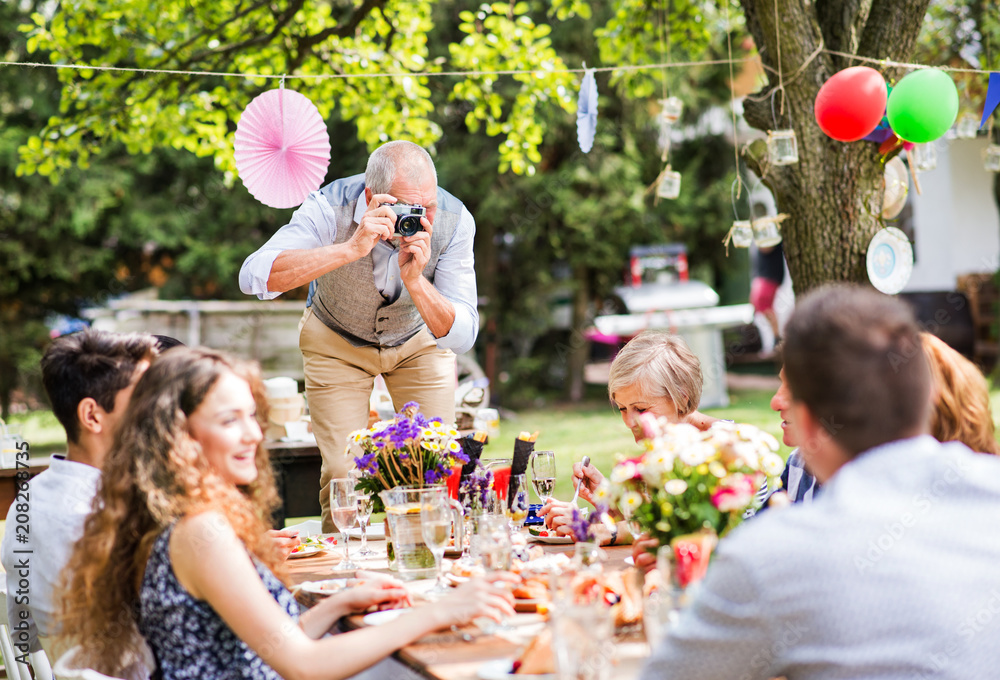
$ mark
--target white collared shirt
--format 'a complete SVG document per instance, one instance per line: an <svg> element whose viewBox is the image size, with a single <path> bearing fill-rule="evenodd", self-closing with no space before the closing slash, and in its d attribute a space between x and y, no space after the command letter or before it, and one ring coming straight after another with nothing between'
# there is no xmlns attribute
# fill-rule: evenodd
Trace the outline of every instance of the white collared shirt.
<svg viewBox="0 0 1000 680"><path fill-rule="evenodd" d="M37 635L52 636L55 616L59 605L53 601L53 591L78 539L82 536L84 523L91 510L91 504L96 493L102 471L92 466L67 460L58 455L53 455L48 469L30 480L26 490L20 492L8 511L4 536L0 550L0 558L6 571L8 617L17 644L16 627L20 621L28 621L29 650L40 650Z"/></svg>
<svg viewBox="0 0 1000 680"><path fill-rule="evenodd" d="M456 233L437 261L433 284L454 306L455 318L449 332L436 340L438 347L461 354L471 349L477 335L479 319L477 306L473 248L476 222L463 204ZM255 295L263 301L277 298L281 293L268 290L267 284L275 258L284 250L311 249L335 243L337 228L336 219L326 198L319 190L310 194L289 223L278 230L264 245L245 260L238 275L242 293ZM390 243L380 240L372 250L374 284L386 300L393 301L399 297L402 287L398 262L398 249ZM358 225L367 208L363 193L357 201L353 219Z"/></svg>

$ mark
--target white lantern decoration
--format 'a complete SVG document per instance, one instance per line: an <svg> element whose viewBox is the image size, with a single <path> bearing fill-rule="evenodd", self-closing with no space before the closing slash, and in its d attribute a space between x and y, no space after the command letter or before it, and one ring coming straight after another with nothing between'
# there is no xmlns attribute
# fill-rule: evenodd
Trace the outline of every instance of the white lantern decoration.
<svg viewBox="0 0 1000 680"><path fill-rule="evenodd" d="M933 142L926 142L928 143L917 144L907 152L911 167L920 172L924 172L935 169L937 165L937 157L936 148Z"/></svg>
<svg viewBox="0 0 1000 680"><path fill-rule="evenodd" d="M885 219L893 219L899 215L906 202L909 184L907 170L901 159L897 156L886 163L884 174L884 190L881 216Z"/></svg>
<svg viewBox="0 0 1000 680"><path fill-rule="evenodd" d="M784 129L782 130L774 130L768 132L767 144L769 160L772 165L779 166L795 164L798 162L797 141L794 129Z"/></svg>
<svg viewBox="0 0 1000 680"><path fill-rule="evenodd" d="M673 171L669 165L661 174L658 181L656 192L659 197L667 199L675 199L679 196L681 184L681 175L678 171Z"/></svg>
<svg viewBox="0 0 1000 680"><path fill-rule="evenodd" d="M983 151L984 159L984 169L993 172L1000 172L1000 145L996 144L991 144Z"/></svg>
<svg viewBox="0 0 1000 680"><path fill-rule="evenodd" d="M733 222L731 230L731 242L734 247L745 248L749 248L754 239L754 233L751 224L748 220L737 220Z"/></svg>

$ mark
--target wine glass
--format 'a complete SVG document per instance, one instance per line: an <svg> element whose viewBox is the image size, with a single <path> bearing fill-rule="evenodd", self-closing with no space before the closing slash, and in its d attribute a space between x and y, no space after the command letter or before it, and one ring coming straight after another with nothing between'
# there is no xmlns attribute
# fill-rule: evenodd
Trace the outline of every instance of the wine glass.
<svg viewBox="0 0 1000 680"><path fill-rule="evenodd" d="M555 482L556 474L555 453L550 450L533 451L530 461L532 472L532 481L536 494L544 505L551 500Z"/></svg>
<svg viewBox="0 0 1000 680"><path fill-rule="evenodd" d="M367 494L357 493L357 521L361 530L361 547L358 554L363 557L368 557L377 553L367 547L367 539L366 532L369 520L372 513L374 504L371 495Z"/></svg>
<svg viewBox="0 0 1000 680"><path fill-rule="evenodd" d="M529 500L528 491L526 483L526 475L512 475L509 482L508 503L508 513L511 531L513 532L521 530L527 517L529 509Z"/></svg>
<svg viewBox="0 0 1000 680"><path fill-rule="evenodd" d="M355 489L356 481L351 478L338 478L330 481L330 505L333 522L340 531L343 542L345 562L340 565L341 570L355 570L360 568L351 561L349 554L349 538L346 531L353 527L357 520L358 509L357 500L357 493Z"/></svg>
<svg viewBox="0 0 1000 680"><path fill-rule="evenodd" d="M451 531L453 511L446 495L442 489L439 493L427 491L422 495L421 506L421 530L424 541L434 558L435 562L436 584L428 593L441 594L448 591L448 586L443 582L441 563Z"/></svg>

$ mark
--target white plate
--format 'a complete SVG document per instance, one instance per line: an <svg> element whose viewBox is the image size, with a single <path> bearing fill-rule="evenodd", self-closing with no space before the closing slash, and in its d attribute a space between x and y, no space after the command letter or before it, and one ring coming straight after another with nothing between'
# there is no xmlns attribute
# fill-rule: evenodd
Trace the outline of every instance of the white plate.
<svg viewBox="0 0 1000 680"><path fill-rule="evenodd" d="M339 591L346 587L352 579L341 578L337 579L330 579L319 581L306 581L300 584L300 590L304 592L316 595L327 596Z"/></svg>
<svg viewBox="0 0 1000 680"><path fill-rule="evenodd" d="M635 565L634 558L631 556L627 556L623 561L626 565L633 566Z"/></svg>
<svg viewBox="0 0 1000 680"><path fill-rule="evenodd" d="M390 609L392 610L387 610L370 613L364 616L362 620L366 625L375 626L391 621L399 617L406 609Z"/></svg>
<svg viewBox="0 0 1000 680"><path fill-rule="evenodd" d="M366 530L367 538L370 540L385 540L385 532L384 523L378 522L379 523L370 524ZM360 527L356 526L346 532L349 537L360 540L361 538L361 531Z"/></svg>
<svg viewBox="0 0 1000 680"><path fill-rule="evenodd" d="M292 552L287 559L297 559L317 554L326 550L318 546L308 545L304 545L296 552Z"/></svg>
<svg viewBox="0 0 1000 680"><path fill-rule="evenodd" d="M893 295L900 292L909 281L913 268L913 251L911 243L902 231L894 227L886 227L877 232L869 243L866 261L868 275L873 287L886 294Z"/></svg>
<svg viewBox="0 0 1000 680"><path fill-rule="evenodd" d="M573 538L569 536L554 536L556 535L543 536L537 535L533 532L529 531L530 538L535 541L548 544L569 544L574 542Z"/></svg>
<svg viewBox="0 0 1000 680"><path fill-rule="evenodd" d="M513 659L499 659L483 663L477 671L477 677L481 680L510 680L519 678L523 678L533 680L556 680L556 674L519 674L515 675L510 672L513 664Z"/></svg>

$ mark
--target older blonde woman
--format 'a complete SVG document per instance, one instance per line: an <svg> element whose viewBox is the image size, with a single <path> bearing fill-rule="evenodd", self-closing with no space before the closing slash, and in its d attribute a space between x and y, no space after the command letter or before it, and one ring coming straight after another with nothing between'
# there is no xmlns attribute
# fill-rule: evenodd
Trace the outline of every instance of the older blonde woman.
<svg viewBox="0 0 1000 680"><path fill-rule="evenodd" d="M638 417L644 413L665 417L672 422L685 422L705 431L717 420L697 411L702 392L703 379L699 360L678 335L661 331L644 331L628 342L616 356L610 368L608 387L609 398L638 443L644 436ZM573 469L574 486L579 485L581 498L593 504L593 493L605 477L595 466L575 463ZM560 534L568 534L572 505L553 500L539 512L546 517L546 525ZM629 541L631 537L619 536L618 525L601 540L607 545Z"/></svg>

